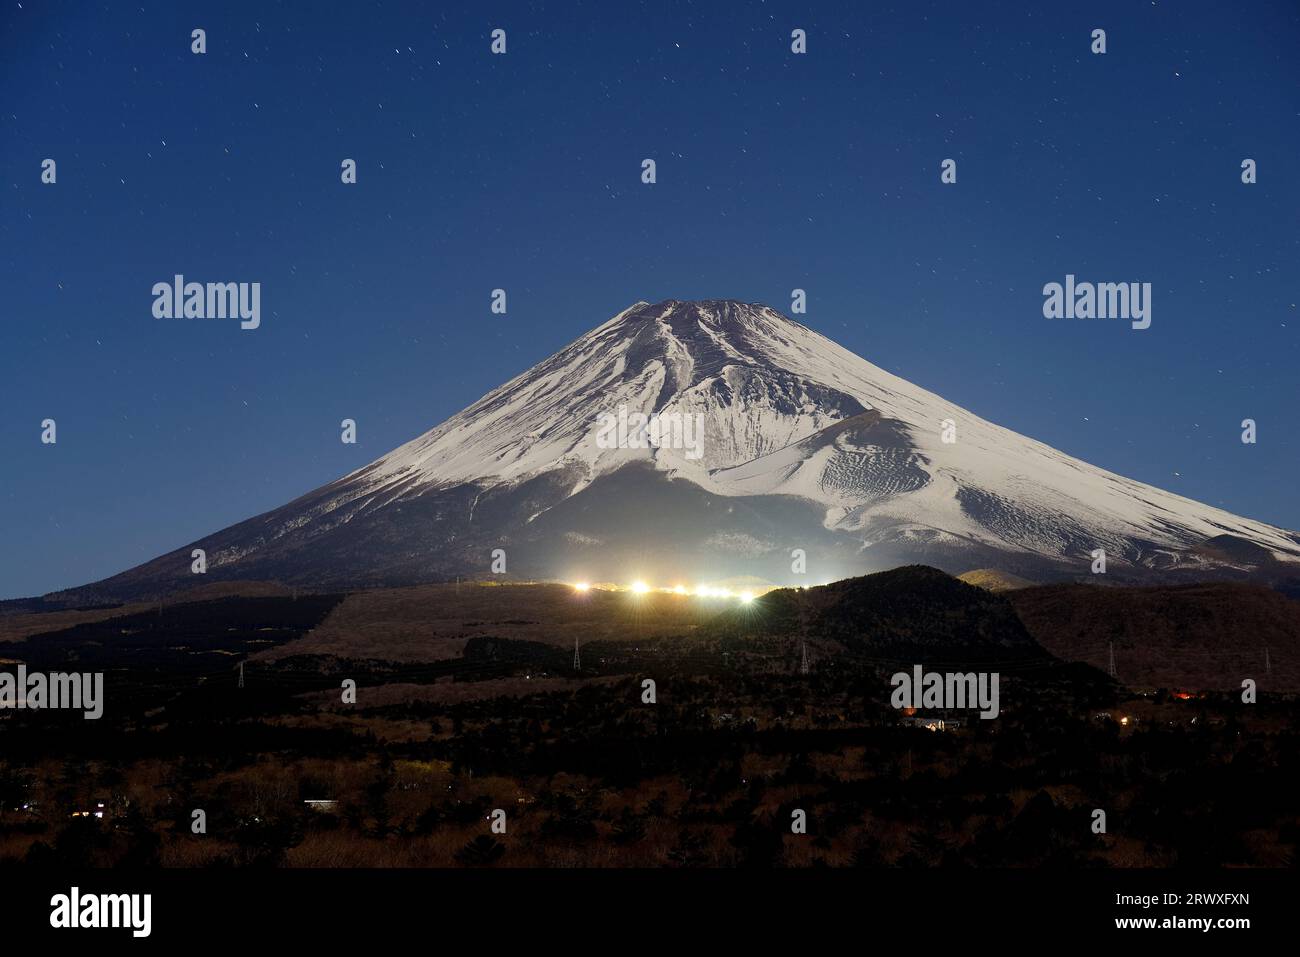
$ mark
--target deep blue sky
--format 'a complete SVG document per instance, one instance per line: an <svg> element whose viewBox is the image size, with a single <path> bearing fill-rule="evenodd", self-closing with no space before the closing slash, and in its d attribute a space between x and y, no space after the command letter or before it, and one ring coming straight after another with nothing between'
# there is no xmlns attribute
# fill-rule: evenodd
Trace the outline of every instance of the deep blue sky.
<svg viewBox="0 0 1300 957"><path fill-rule="evenodd" d="M300 495L412 438L638 299L734 297L789 310L792 287L808 289L807 323L857 353L994 421L1120 473L1275 524L1300 529L1298 394L1300 323L1300 8L1294 3L712 3L50 3L0 1L0 598L34 594L104 577ZM1153 283L1154 326L1044 320L1041 287L1070 273L1085 279ZM178 272L198 281L261 281L263 325L153 320L151 286ZM509 290L508 316L488 312L493 287ZM508 55L489 54L491 28L508 30ZM341 418L359 421L358 445L339 443ZM1259 420L1259 445L1239 442L1243 417ZM358 185L338 182L343 157L359 161ZM40 421L58 420L58 445L40 445ZM1240 184L1242 158L1258 160L1259 184ZM958 185L940 185L939 163L958 160ZM40 184L40 161L58 160L58 185ZM808 55L790 53L792 28L808 30ZM642 158L658 160L658 184L640 184ZM208 54L190 54L192 28L207 29ZM1108 53L1088 52L1093 27L1107 29Z"/></svg>

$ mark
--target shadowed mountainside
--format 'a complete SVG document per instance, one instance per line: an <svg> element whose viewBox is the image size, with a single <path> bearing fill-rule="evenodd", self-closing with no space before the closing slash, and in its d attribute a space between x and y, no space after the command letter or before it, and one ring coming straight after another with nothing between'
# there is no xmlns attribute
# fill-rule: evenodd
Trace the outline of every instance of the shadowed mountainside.
<svg viewBox="0 0 1300 957"><path fill-rule="evenodd" d="M937 569L919 564L805 589L778 589L758 599L756 611L743 606L727 611L713 626L740 632L797 634L822 642L834 642L849 652L926 664L1051 658L1023 626L1011 604L1003 597L961 581Z"/></svg>
<svg viewBox="0 0 1300 957"><path fill-rule="evenodd" d="M1113 642L1119 680L1128 686L1200 689L1239 689L1243 678L1253 678L1264 691L1300 691L1300 603L1266 587L1235 583L1208 583L1192 585L1120 588L1077 584L1051 585L1007 592L1006 596L1033 637L1056 656L1106 669Z"/></svg>

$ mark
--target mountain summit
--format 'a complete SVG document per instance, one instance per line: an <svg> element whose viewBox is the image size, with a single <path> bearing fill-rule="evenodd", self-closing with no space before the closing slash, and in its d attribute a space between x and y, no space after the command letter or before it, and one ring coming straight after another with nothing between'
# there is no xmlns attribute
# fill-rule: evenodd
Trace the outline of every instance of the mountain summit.
<svg viewBox="0 0 1300 957"><path fill-rule="evenodd" d="M765 305L725 300L637 303L429 431L347 476L280 507L81 591L122 598L192 586L190 550L206 549L209 579L270 579L321 587L392 585L462 577L491 579L493 549L504 549L508 578L689 581L751 575L776 583L814 583L918 561L956 572L982 566L1041 580L1088 575L1094 550L1105 549L1109 576L1153 581L1188 572L1204 578L1299 566L1300 536L1109 473L981 418L872 364ZM638 426L652 419L701 427L693 445L638 440ZM604 427L620 416L633 427L615 433ZM791 571L802 553L807 575Z"/></svg>

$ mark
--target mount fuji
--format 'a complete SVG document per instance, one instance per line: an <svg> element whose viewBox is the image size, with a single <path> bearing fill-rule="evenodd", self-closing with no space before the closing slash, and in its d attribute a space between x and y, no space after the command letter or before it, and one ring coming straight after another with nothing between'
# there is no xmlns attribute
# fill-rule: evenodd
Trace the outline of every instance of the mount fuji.
<svg viewBox="0 0 1300 957"><path fill-rule="evenodd" d="M1088 576L1095 549L1105 549L1109 579L1156 582L1192 578L1294 576L1300 571L1300 535L1211 507L1104 470L989 422L872 364L761 303L671 300L655 304L638 302L437 426L358 470L289 503L74 593L101 598L149 597L192 586L191 549L205 549L208 580L274 580L307 587L347 588L412 584L460 577L491 579L494 549L504 549L508 579L707 581L746 576L777 584L810 584L919 561L954 573L982 567L1041 581ZM704 427L698 449L605 447L598 423L621 408L631 413L698 416ZM791 573L798 549L806 558L806 575Z"/></svg>

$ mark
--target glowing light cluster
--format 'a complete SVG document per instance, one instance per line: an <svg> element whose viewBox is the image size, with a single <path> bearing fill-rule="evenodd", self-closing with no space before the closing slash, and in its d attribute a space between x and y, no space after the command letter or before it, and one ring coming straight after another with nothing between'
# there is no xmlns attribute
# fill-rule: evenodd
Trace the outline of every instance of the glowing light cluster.
<svg viewBox="0 0 1300 957"><path fill-rule="evenodd" d="M693 597L707 599L736 599L744 603L752 602L758 595L752 590L734 591L725 587L702 585L690 588L682 584L662 587L654 587L639 578L626 585L602 584L598 585L583 581L570 584L577 593L586 593L594 589L605 591L625 591L641 597L653 592L683 597Z"/></svg>

